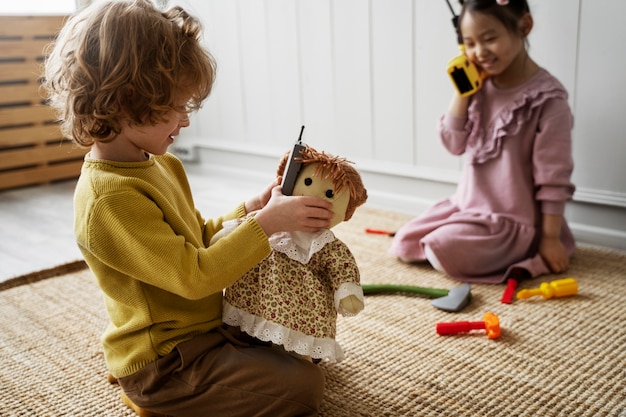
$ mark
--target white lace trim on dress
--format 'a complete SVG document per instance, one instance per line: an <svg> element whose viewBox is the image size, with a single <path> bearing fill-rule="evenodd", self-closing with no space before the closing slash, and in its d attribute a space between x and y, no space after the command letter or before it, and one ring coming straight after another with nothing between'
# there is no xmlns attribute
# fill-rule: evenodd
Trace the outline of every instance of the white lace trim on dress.
<svg viewBox="0 0 626 417"><path fill-rule="evenodd" d="M333 233L328 229L324 229L318 232L279 232L272 235L269 239L270 247L274 250L285 254L290 258L303 264L307 264L315 253L319 252L326 244L331 242L336 239Z"/></svg>
<svg viewBox="0 0 626 417"><path fill-rule="evenodd" d="M223 322L232 326L237 326L246 333L262 341L269 342L283 346L286 351L290 351L305 356L330 362L339 362L344 359L343 351L339 344L333 339L325 338L318 338L304 334L258 317L235 307L224 300L223 303Z"/></svg>

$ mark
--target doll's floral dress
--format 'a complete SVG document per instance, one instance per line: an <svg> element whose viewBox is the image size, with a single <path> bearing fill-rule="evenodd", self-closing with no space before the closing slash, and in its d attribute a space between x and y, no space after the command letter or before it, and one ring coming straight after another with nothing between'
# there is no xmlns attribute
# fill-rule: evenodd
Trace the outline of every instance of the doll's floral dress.
<svg viewBox="0 0 626 417"><path fill-rule="evenodd" d="M283 232L272 235L269 240L272 248L271 254L225 291L223 314L224 323L235 326L253 337L282 346L288 351L313 358L334 362L344 359L343 351L335 339L337 313L351 315L340 308L340 301L350 295L356 295L362 302L363 293L359 283L360 277L356 262L348 247L329 230L325 229L316 233L294 232Z"/></svg>

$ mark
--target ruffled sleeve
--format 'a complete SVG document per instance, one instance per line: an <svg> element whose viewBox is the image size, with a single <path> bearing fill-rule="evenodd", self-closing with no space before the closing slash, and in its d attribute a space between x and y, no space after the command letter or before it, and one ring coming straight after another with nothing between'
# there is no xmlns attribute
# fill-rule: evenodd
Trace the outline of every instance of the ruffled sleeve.
<svg viewBox="0 0 626 417"><path fill-rule="evenodd" d="M468 136L472 130L471 122L468 121L467 117L462 117L454 116L449 113L445 113L441 118L438 125L438 133L441 139L442 143L449 152L454 155L462 155L465 151Z"/></svg>

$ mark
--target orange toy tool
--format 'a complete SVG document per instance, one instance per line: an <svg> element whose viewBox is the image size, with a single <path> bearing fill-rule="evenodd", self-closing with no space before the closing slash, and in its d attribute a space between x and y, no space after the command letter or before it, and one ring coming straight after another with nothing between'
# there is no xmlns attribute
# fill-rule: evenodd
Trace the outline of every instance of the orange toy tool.
<svg viewBox="0 0 626 417"><path fill-rule="evenodd" d="M578 285L576 280L572 278L565 278L549 282L543 282L539 288L520 290L517 294L517 299L526 299L535 296L543 296L545 300L555 297L561 297L573 295L576 295L578 291Z"/></svg>
<svg viewBox="0 0 626 417"><path fill-rule="evenodd" d="M488 339L496 339L501 335L499 320L498 316L491 312L487 312L484 316L482 322L471 322L465 321L436 323L436 332L440 335L449 335L461 333L466 333L472 330L486 330Z"/></svg>

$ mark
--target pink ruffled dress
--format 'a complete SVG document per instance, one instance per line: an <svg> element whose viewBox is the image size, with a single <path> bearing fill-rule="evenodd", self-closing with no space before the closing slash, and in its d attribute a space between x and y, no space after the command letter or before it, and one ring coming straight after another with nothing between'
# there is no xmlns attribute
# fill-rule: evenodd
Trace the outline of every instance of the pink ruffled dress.
<svg viewBox="0 0 626 417"><path fill-rule="evenodd" d="M567 92L558 80L542 69L521 85L511 89L498 89L488 79L481 90L471 98L467 119L444 115L438 124L438 132L445 147L453 154L465 156L463 172L455 195L438 203L400 228L396 233L390 249L391 254L406 259L425 260L424 246L428 245L447 274L460 281L494 283L503 282L511 268L518 267L526 269L533 277L547 273L549 269L537 252L541 231L542 213L563 215L566 201L571 199L575 189L570 179L573 168L571 137L573 118L567 99ZM565 220L561 232L561 239L570 255L575 251L575 240Z"/></svg>

